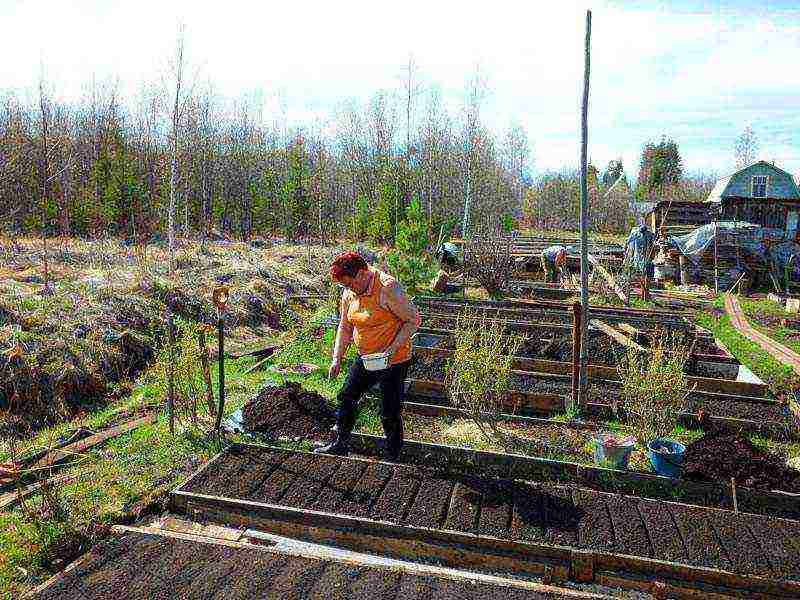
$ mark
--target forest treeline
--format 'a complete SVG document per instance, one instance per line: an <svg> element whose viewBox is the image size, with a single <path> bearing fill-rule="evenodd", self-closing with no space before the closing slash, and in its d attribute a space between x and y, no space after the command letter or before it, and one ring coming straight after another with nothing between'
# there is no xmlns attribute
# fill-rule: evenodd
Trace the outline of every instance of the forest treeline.
<svg viewBox="0 0 800 600"><path fill-rule="evenodd" d="M187 94L173 113L172 100L164 90L147 93L137 99L121 98L114 86L94 87L79 102L58 102L42 88L38 99L29 103L13 92L4 96L0 108L0 218L14 231L54 235L93 235L147 236L165 228L170 197L173 141L175 145L175 220L177 232L219 232L244 239L263 234L322 237L345 236L392 243L397 221L414 198L418 199L432 229L444 224L459 232L468 191L472 221L500 221L504 216L517 215L530 179L527 133L516 125L498 139L480 121L480 94L474 93L454 115L436 92L405 96L382 91L365 103L348 102L327 122L300 128L289 127L284 119L264 114L258 99L225 100L209 92Z"/></svg>
<svg viewBox="0 0 800 600"><path fill-rule="evenodd" d="M575 229L578 224L580 180L578 169L531 175L532 159L527 132L517 124L498 137L481 122L481 105L486 94L478 79L471 83L460 107L453 111L435 90L420 91L409 76L405 91L376 93L368 102L345 102L329 120L304 127L289 126L284 116L265 115L259 96L224 100L208 90L170 97L169 91L155 87L135 98L121 98L116 86L94 86L77 102L59 101L42 86L33 102L11 91L0 100L0 219L7 230L42 235L149 237L166 229L171 197L177 233L217 233L244 239L269 234L297 237L370 239L378 243L394 243L398 225L413 198L418 200L431 231L444 226L450 234L460 234L467 197L472 228L522 222L537 228ZM631 187L616 186L616 195L606 193L621 176L628 183L621 160L612 161L603 173L589 164L589 194L592 229L605 232L626 232L633 223L629 200L703 199L714 182L713 175L685 177L677 144L667 138L644 145L637 182Z"/></svg>

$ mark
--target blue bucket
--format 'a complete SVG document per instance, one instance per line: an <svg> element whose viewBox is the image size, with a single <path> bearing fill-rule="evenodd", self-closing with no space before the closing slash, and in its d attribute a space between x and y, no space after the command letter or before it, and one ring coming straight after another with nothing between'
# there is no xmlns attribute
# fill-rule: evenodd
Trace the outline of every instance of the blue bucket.
<svg viewBox="0 0 800 600"><path fill-rule="evenodd" d="M651 463L656 472L661 475L673 478L677 478L681 475L683 458L686 448L683 444L669 439L657 438L648 444L649 455Z"/></svg>
<svg viewBox="0 0 800 600"><path fill-rule="evenodd" d="M623 445L608 443L610 435L602 433L595 436L594 441L594 454L595 464L616 469L627 469L631 453L635 446L635 441L633 440Z"/></svg>

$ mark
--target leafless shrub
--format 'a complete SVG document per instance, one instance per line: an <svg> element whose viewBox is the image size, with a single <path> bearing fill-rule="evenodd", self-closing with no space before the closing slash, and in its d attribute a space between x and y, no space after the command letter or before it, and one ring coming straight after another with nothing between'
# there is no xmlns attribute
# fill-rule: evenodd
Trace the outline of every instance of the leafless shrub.
<svg viewBox="0 0 800 600"><path fill-rule="evenodd" d="M511 253L512 243L510 238L506 237L487 235L477 235L465 242L464 251L464 265L467 276L476 279L492 298L497 299L503 295L515 273L515 267Z"/></svg>

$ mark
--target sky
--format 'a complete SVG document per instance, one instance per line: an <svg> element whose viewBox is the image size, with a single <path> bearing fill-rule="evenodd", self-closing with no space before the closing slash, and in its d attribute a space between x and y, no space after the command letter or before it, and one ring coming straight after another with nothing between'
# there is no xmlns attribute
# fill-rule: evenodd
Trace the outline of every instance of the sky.
<svg viewBox="0 0 800 600"><path fill-rule="evenodd" d="M234 98L260 89L266 114L284 114L292 123L326 128L345 101L366 102L378 89L400 93L408 57L413 55L422 89L436 88L454 113L464 104L466 83L478 66L489 91L481 111L482 120L500 137L514 124L523 125L529 137L534 176L550 169L577 168L580 158L580 118L586 9L592 9L588 158L602 170L610 160L622 157L628 175L635 176L643 144L665 135L678 141L686 171L726 174L734 169L733 145L745 126L752 126L760 143L758 158L772 161L793 174L800 175L800 2L656 2L408 0L400 3L340 1L249 2L60 0L56 2L0 0L0 17L5 29L0 39L0 90L33 91L42 69L58 97L77 98L93 78L100 82L117 76L123 92L132 97L144 82L156 82L166 71L179 23L186 28L187 56L197 80L212 81L217 93Z"/></svg>

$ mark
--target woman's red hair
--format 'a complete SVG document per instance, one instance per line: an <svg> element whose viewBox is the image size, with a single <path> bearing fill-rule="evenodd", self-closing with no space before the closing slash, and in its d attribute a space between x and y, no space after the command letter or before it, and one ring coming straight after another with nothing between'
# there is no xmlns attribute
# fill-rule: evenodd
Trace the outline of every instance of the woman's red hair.
<svg viewBox="0 0 800 600"><path fill-rule="evenodd" d="M354 277L361 271L369 268L364 258L356 252L351 251L339 255L333 262L330 268L330 273L333 279L340 280L343 276Z"/></svg>

